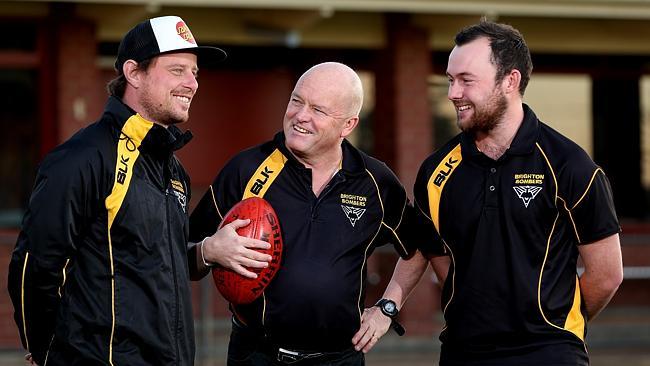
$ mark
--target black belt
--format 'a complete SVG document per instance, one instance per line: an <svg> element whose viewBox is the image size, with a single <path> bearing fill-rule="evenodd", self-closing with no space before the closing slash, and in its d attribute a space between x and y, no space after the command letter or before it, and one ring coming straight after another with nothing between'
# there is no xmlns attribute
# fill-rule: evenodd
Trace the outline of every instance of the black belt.
<svg viewBox="0 0 650 366"><path fill-rule="evenodd" d="M233 327L254 337L259 346L258 350L264 353L273 359L284 364L291 364L309 360L323 362L344 357L357 351L352 347L339 351L316 352L304 350L295 350L273 344L267 340L264 336L241 323L234 315L232 318Z"/></svg>
<svg viewBox="0 0 650 366"><path fill-rule="evenodd" d="M296 350L292 350L280 347L267 348L267 354L283 364L291 364L309 360L323 362L340 358L357 351L352 347L343 351L333 352L305 352Z"/></svg>

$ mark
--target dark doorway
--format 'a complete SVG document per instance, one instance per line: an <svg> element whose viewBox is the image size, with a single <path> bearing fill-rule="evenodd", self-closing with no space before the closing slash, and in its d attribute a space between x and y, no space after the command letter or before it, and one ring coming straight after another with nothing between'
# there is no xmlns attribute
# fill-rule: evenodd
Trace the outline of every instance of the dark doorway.
<svg viewBox="0 0 650 366"><path fill-rule="evenodd" d="M0 74L0 88L3 92L0 101L0 128L4 135L3 141L0 145L0 174L2 178L2 189L0 189L0 227L15 227L19 226L22 215L28 201L35 175L39 149L38 91L37 87L38 83L37 72L33 70L21 70L1 69Z"/></svg>

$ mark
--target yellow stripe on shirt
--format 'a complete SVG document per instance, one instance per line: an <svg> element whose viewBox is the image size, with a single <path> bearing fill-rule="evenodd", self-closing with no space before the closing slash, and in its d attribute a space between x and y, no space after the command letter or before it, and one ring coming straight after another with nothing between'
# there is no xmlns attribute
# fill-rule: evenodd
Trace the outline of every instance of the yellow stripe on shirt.
<svg viewBox="0 0 650 366"><path fill-rule="evenodd" d="M105 199L105 205L108 212L108 243L111 277L111 313L112 318L111 333L109 344L109 364L113 365L112 345L115 331L115 291L114 268L113 254L111 234L111 228L127 194L133 174L135 163L139 156L139 148L144 138L153 126L153 123L146 120L137 114L128 119L125 123L120 134L120 138L117 147L117 158L115 170L115 178L111 194Z"/></svg>
<svg viewBox="0 0 650 366"><path fill-rule="evenodd" d="M462 160L461 146L459 143L455 148L450 151L441 161L432 174L427 185L429 200L429 207L431 218L438 233L440 233L439 218L439 209L442 193L444 187L455 170L460 164Z"/></svg>
<svg viewBox="0 0 650 366"><path fill-rule="evenodd" d="M279 175L287 160L280 150L277 149L263 161L248 182L246 186L242 200L251 197L263 197L273 182Z"/></svg>

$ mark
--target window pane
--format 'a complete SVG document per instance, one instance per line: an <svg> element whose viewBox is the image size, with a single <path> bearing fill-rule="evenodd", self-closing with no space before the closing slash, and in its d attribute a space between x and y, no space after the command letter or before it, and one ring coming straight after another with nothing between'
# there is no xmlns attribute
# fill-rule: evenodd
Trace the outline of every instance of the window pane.
<svg viewBox="0 0 650 366"><path fill-rule="evenodd" d="M591 107L591 78L587 75L579 75L533 74L524 96L524 102L530 105L540 120L558 131L581 146L593 158L593 141Z"/></svg>
<svg viewBox="0 0 650 366"><path fill-rule="evenodd" d="M36 51L37 27L30 23L22 23L0 22L0 34L5 35L0 38L0 50L5 51Z"/></svg>
<svg viewBox="0 0 650 366"><path fill-rule="evenodd" d="M39 133L38 126L37 110L38 100L36 75L35 71L17 70L0 70L0 89L12 92L4 94L0 101L0 128L4 131L9 131L9 138L5 138L0 147L0 170L2 178L2 189L0 189L0 227L14 227L19 226L22 214L27 204L33 183L38 156Z"/></svg>
<svg viewBox="0 0 650 366"><path fill-rule="evenodd" d="M446 75L434 75L429 78L429 92L430 104L432 108L433 124L433 150L436 150L443 146L446 142L459 133L460 131L456 124L457 120L455 108L451 102L447 99L448 87L448 80Z"/></svg>

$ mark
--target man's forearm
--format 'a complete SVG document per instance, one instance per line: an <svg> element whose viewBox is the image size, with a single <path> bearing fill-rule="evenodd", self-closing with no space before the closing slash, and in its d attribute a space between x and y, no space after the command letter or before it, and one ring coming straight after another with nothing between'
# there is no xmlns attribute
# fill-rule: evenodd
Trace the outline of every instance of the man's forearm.
<svg viewBox="0 0 650 366"><path fill-rule="evenodd" d="M585 272L580 279L580 285L582 297L587 313L588 319L591 320L597 316L606 306L617 291L619 282L603 281L594 278Z"/></svg>
<svg viewBox="0 0 650 366"><path fill-rule="evenodd" d="M203 254L201 250L202 242L196 243L189 243L188 248L188 263L190 275L190 279L194 281L198 281L207 275L210 271L211 267L207 266L203 257Z"/></svg>
<svg viewBox="0 0 650 366"><path fill-rule="evenodd" d="M592 243L579 246L580 255L585 266L585 270L580 279L580 288L584 304L587 311L588 319L593 319L599 314L611 299L617 290L623 279L623 271L622 258L618 233Z"/></svg>
<svg viewBox="0 0 650 366"><path fill-rule="evenodd" d="M385 291L383 297L394 300L400 309L408 297L408 296L415 287L426 270L428 263L419 251L412 257L408 261L400 258L397 263L390 282Z"/></svg>
<svg viewBox="0 0 650 366"><path fill-rule="evenodd" d="M438 280L440 288L442 288L446 280L449 271L449 267L451 262L450 256L437 256L439 257L434 257L430 259L431 264L434 272Z"/></svg>

